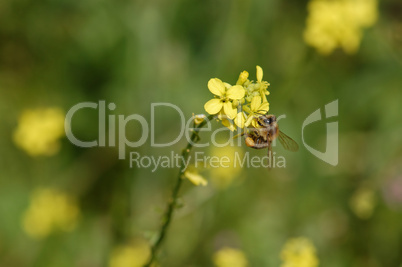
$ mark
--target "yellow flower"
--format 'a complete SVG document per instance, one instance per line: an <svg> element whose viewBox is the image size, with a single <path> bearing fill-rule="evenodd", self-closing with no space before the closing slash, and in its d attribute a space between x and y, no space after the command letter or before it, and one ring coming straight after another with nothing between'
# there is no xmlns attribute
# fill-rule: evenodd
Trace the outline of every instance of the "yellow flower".
<svg viewBox="0 0 402 267"><path fill-rule="evenodd" d="M206 179L198 173L198 172L195 167L191 165L190 167L189 165L184 173L184 177L190 180L194 185L199 186L199 185L206 186L208 183Z"/></svg>
<svg viewBox="0 0 402 267"><path fill-rule="evenodd" d="M65 134L64 129L64 114L59 108L43 108L45 109L27 110L20 116L17 128L14 133L13 137L15 144L32 156L45 155L52 155L58 152L60 145L59 139Z"/></svg>
<svg viewBox="0 0 402 267"><path fill-rule="evenodd" d="M361 186L354 194L351 199L350 202L350 206L352 210L356 215L358 217L361 219L367 219L371 217L373 213L375 206L375 193L370 187L366 186Z"/></svg>
<svg viewBox="0 0 402 267"><path fill-rule="evenodd" d="M124 245L115 248L112 252L109 261L109 267L142 267L147 261L150 255L150 248L148 243L145 240L139 239L132 242L132 244Z"/></svg>
<svg viewBox="0 0 402 267"><path fill-rule="evenodd" d="M33 192L31 199L30 205L26 211L23 218L23 228L28 235L34 238L40 239L45 237L54 231L60 230L65 231L70 231L75 228L79 214L79 209L74 198L57 190L49 188L42 188Z"/></svg>
<svg viewBox="0 0 402 267"><path fill-rule="evenodd" d="M294 238L287 241L281 252L281 258L283 262L281 267L318 267L319 261L317 257L315 248L309 239L302 237Z"/></svg>
<svg viewBox="0 0 402 267"><path fill-rule="evenodd" d="M225 247L216 252L213 257L213 261L216 267L245 267L249 266L248 263L247 259L244 253L240 250L232 248Z"/></svg>
<svg viewBox="0 0 402 267"><path fill-rule="evenodd" d="M244 109L247 110L248 114L247 121L246 119L245 126L248 127L253 121L256 122L253 119L256 117L260 116L267 113L269 109L269 103L267 102L262 102L261 97L259 96L254 96L250 104L250 109ZM255 127L259 127L259 125L255 123L252 125Z"/></svg>
<svg viewBox="0 0 402 267"><path fill-rule="evenodd" d="M311 0L308 6L309 15L308 15L306 27L304 34L304 39L307 44L317 49L322 54L329 54L339 46L347 53L351 54L356 52L359 48L362 37L362 28L372 26L376 21L378 16L377 5L377 0Z"/></svg>
<svg viewBox="0 0 402 267"><path fill-rule="evenodd" d="M232 131L236 131L236 126L242 128L251 124L252 123L254 127L259 127L253 120L254 117L264 114L269 110L269 104L265 95L269 95L269 91L267 90L269 83L263 80L263 71L260 66L256 66L256 71L257 81L253 82L248 79L249 73L246 71L241 72L235 86L223 82L216 78L209 80L208 85L209 90L217 96L213 99L208 101L204 106L205 110L210 114L217 114L217 120L221 121L223 125ZM251 110L249 106L252 106Z"/></svg>
<svg viewBox="0 0 402 267"><path fill-rule="evenodd" d="M219 98L210 99L204 106L205 110L210 114L216 114L223 109L224 113L232 120L237 114L237 109L233 107L232 100L239 100L243 98L245 94L244 88L240 85L231 86L228 84L224 84L220 79L214 78L215 79L210 79L208 83L208 87L211 92Z"/></svg>

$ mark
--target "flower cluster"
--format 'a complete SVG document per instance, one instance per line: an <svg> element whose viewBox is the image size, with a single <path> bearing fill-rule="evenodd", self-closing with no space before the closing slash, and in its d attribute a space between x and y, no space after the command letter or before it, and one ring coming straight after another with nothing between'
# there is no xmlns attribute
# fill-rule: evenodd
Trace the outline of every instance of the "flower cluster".
<svg viewBox="0 0 402 267"><path fill-rule="evenodd" d="M306 28L304 34L305 42L318 50L322 54L329 54L339 46L347 53L351 54L356 52L359 48L362 37L362 29L371 26L376 22L378 15L377 4L377 0L311 0L308 6L309 15L308 15Z"/></svg>
<svg viewBox="0 0 402 267"><path fill-rule="evenodd" d="M282 267L318 267L319 263L316 253L315 247L309 239L302 237L298 237L300 238L295 238L288 240L283 249L280 256L283 261Z"/></svg>
<svg viewBox="0 0 402 267"><path fill-rule="evenodd" d="M13 136L15 144L26 151L29 155L33 156L46 155L48 156L56 154L60 148L60 143L59 139L65 134L64 129L64 113L58 108L39 108L41 109L27 110L23 112L19 119L18 126Z"/></svg>
<svg viewBox="0 0 402 267"><path fill-rule="evenodd" d="M224 82L217 78L210 79L208 83L208 89L215 95L214 99L209 100L204 106L206 112L212 115L216 114L218 119L221 120L223 125L233 131L235 130L237 126L241 128L248 127L251 125L254 127L259 127L256 122L255 118L268 112L269 108L269 104L266 97L269 93L268 89L269 83L263 80L263 71L261 67L257 65L256 81L248 80L249 73L246 71L241 72L235 85Z"/></svg>
<svg viewBox="0 0 402 267"><path fill-rule="evenodd" d="M55 189L49 188L43 188L35 190L31 198L31 202L29 207L26 211L23 218L23 227L26 233L31 237L39 239L48 236L51 232L59 230L65 231L69 231L74 229L78 219L79 213L79 209L74 198Z"/></svg>

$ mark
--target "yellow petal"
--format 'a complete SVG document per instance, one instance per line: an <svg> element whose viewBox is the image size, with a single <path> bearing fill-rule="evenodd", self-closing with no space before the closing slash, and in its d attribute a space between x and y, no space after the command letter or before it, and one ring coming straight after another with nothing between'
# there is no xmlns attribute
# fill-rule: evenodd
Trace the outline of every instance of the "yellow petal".
<svg viewBox="0 0 402 267"><path fill-rule="evenodd" d="M233 86L228 83L224 82L225 88L228 89L232 87Z"/></svg>
<svg viewBox="0 0 402 267"><path fill-rule="evenodd" d="M266 113L269 109L269 103L267 102L263 102L260 106L258 111L260 112L258 113Z"/></svg>
<svg viewBox="0 0 402 267"><path fill-rule="evenodd" d="M199 185L206 186L208 183L201 175L196 172L189 171L185 171L184 176L191 181L194 185L199 186Z"/></svg>
<svg viewBox="0 0 402 267"><path fill-rule="evenodd" d="M261 82L263 77L263 71L261 67L257 65L256 68L257 69L256 73L257 81Z"/></svg>
<svg viewBox="0 0 402 267"><path fill-rule="evenodd" d="M254 96L251 102L251 106L250 104L251 109L253 112L257 112L261 104L261 97L259 96Z"/></svg>
<svg viewBox="0 0 402 267"><path fill-rule="evenodd" d="M242 107L243 111L245 111L247 113L251 113L250 107L249 107L245 105Z"/></svg>
<svg viewBox="0 0 402 267"><path fill-rule="evenodd" d="M245 126L248 127L254 118L253 114L252 116L251 114L247 119L245 123Z"/></svg>
<svg viewBox="0 0 402 267"><path fill-rule="evenodd" d="M244 98L245 92L244 88L240 85L236 85L227 90L226 94L228 98L236 100Z"/></svg>
<svg viewBox="0 0 402 267"><path fill-rule="evenodd" d="M240 73L238 80L236 84L238 85L242 85L247 81L249 74L247 71L244 71Z"/></svg>
<svg viewBox="0 0 402 267"><path fill-rule="evenodd" d="M267 98L264 92L263 92L261 93L260 93L263 103L268 102L267 99Z"/></svg>
<svg viewBox="0 0 402 267"><path fill-rule="evenodd" d="M204 105L204 109L205 109L207 113L211 114L215 114L219 112L222 108L223 104L221 100L219 99L211 99Z"/></svg>
<svg viewBox="0 0 402 267"><path fill-rule="evenodd" d="M237 114L237 110L234 108L233 107L231 102L226 102L224 103L223 104L223 108L224 112L227 116L228 118L233 119L234 119Z"/></svg>
<svg viewBox="0 0 402 267"><path fill-rule="evenodd" d="M218 120L222 120L226 118L227 117L224 113L222 109L218 114L217 117Z"/></svg>
<svg viewBox="0 0 402 267"><path fill-rule="evenodd" d="M262 126L258 124L257 120L255 118L253 121L252 119L251 125L255 128L261 128Z"/></svg>
<svg viewBox="0 0 402 267"><path fill-rule="evenodd" d="M239 112L234 120L235 124L241 128L244 128L245 120L245 116L243 112Z"/></svg>
<svg viewBox="0 0 402 267"><path fill-rule="evenodd" d="M234 131L236 130L235 126L227 119L222 119L222 124L233 132Z"/></svg>
<svg viewBox="0 0 402 267"><path fill-rule="evenodd" d="M214 79L210 79L208 83L208 89L214 94L218 96L223 96L226 90L225 87L224 83L219 79L217 78L212 78Z"/></svg>

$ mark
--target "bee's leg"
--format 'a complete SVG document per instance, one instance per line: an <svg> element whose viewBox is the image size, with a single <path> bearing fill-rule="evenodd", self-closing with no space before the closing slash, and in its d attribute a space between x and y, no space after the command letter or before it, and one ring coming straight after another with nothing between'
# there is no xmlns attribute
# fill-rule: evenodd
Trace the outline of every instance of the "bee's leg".
<svg viewBox="0 0 402 267"><path fill-rule="evenodd" d="M236 135L232 138L234 139L239 138L237 137L242 136L246 134L246 132L242 132L242 133Z"/></svg>
<svg viewBox="0 0 402 267"><path fill-rule="evenodd" d="M255 141L255 146L259 146L261 143L261 137L257 138L256 143Z"/></svg>

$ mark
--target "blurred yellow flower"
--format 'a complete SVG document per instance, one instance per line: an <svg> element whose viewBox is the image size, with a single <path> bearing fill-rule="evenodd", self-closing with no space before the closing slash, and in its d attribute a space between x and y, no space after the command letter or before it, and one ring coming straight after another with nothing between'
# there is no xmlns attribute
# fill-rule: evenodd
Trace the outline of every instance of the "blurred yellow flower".
<svg viewBox="0 0 402 267"><path fill-rule="evenodd" d="M361 186L354 194L351 198L350 201L350 206L355 215L361 219L367 219L371 217L373 213L375 205L375 193L370 187L366 186Z"/></svg>
<svg viewBox="0 0 402 267"><path fill-rule="evenodd" d="M19 119L17 128L14 133L13 137L15 144L27 152L30 156L47 155L52 155L58 152L60 145L59 139L65 134L64 129L64 114L59 108L42 108L44 109L27 110L23 112Z"/></svg>
<svg viewBox="0 0 402 267"><path fill-rule="evenodd" d="M237 114L237 109L233 107L232 100L239 100L243 98L245 94L244 88L240 85L231 86L223 83L220 79L214 78L215 79L210 79L208 83L208 87L211 92L219 98L210 99L204 106L205 110L210 114L216 114L223 109L224 113L228 118L233 119Z"/></svg>
<svg viewBox="0 0 402 267"><path fill-rule="evenodd" d="M225 247L216 252L213 257L213 261L216 267L245 267L249 266L248 263L247 259L244 253L240 250L232 248Z"/></svg>
<svg viewBox="0 0 402 267"><path fill-rule="evenodd" d="M210 154L215 156L220 159L220 163L216 166L209 166L211 171L209 171L212 183L217 187L222 189L228 187L239 175L242 171L240 164L236 164L236 155L238 155L240 159L243 159L241 148L236 146L231 146L229 145L224 147L220 147L212 146L211 149Z"/></svg>
<svg viewBox="0 0 402 267"><path fill-rule="evenodd" d="M23 221L22 222L24 231L30 236L34 238L41 239L58 230L65 231L70 231L75 228L79 215L79 209L74 198L55 189L49 188L42 188L34 191L31 197L30 204L23 217Z"/></svg>
<svg viewBox="0 0 402 267"><path fill-rule="evenodd" d="M304 32L304 39L307 44L317 49L322 54L329 54L339 46L347 53L351 54L356 52L359 48L362 37L362 29L373 25L377 20L378 15L377 4L377 0L311 0L308 5L309 14L307 19L306 28Z"/></svg>
<svg viewBox="0 0 402 267"><path fill-rule="evenodd" d="M206 179L202 176L201 176L193 165L189 165L184 173L184 177L190 180L194 185L199 186L199 185L206 186L208 183Z"/></svg>
<svg viewBox="0 0 402 267"><path fill-rule="evenodd" d="M309 239L302 237L294 238L287 241L281 252L281 258L283 262L281 267L316 267L319 265L319 261L317 257L315 248L312 243Z"/></svg>
<svg viewBox="0 0 402 267"><path fill-rule="evenodd" d="M131 244L118 246L113 250L110 256L109 263L109 267L142 267L147 261L150 255L150 246L145 240L140 239L134 240ZM154 266L156 265L151 265Z"/></svg>

